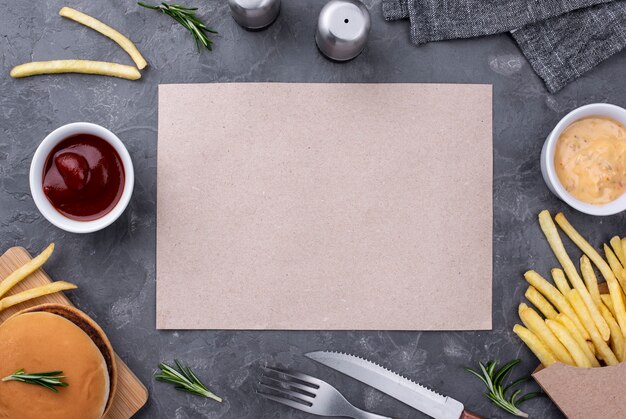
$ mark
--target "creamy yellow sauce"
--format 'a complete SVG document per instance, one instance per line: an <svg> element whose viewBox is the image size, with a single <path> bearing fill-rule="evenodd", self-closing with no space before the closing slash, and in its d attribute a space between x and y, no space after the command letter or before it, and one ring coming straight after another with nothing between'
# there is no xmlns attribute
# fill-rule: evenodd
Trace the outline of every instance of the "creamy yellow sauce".
<svg viewBox="0 0 626 419"><path fill-rule="evenodd" d="M564 188L575 197L584 202L597 205L606 204L620 197L626 190L626 127L620 123L609 118L597 117L588 117L574 122L562 132L557 142L554 161L557 175Z"/></svg>

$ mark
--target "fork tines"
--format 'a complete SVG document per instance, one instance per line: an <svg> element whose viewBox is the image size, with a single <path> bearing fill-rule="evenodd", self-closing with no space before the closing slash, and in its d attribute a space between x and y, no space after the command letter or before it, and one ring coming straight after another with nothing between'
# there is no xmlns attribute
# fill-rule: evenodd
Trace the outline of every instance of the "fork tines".
<svg viewBox="0 0 626 419"><path fill-rule="evenodd" d="M266 398L292 407L301 410L308 410L313 404L317 391L320 387L320 380L310 376L291 370L267 366L263 370L259 383L262 389L268 391L257 390L258 394Z"/></svg>

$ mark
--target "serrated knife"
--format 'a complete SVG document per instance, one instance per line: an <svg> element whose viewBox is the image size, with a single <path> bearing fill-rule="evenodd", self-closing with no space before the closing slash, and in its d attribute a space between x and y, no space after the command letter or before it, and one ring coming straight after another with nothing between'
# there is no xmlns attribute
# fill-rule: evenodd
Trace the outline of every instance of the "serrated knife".
<svg viewBox="0 0 626 419"><path fill-rule="evenodd" d="M465 410L462 403L452 398L441 395L392 371L365 359L353 355L337 352L319 351L307 353L305 356L309 358L366 384L436 419L481 419L480 417Z"/></svg>

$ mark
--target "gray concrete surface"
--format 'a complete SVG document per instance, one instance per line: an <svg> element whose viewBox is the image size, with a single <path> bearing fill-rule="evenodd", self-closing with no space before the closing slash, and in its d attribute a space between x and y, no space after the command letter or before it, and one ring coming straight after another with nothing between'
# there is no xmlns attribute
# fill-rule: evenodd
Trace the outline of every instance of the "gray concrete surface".
<svg viewBox="0 0 626 419"><path fill-rule="evenodd" d="M294 367L319 376L337 386L352 402L366 409L403 418L419 418L423 415L376 391L306 360L302 355L311 350L332 349L352 352L369 358L464 402L470 409L488 417L508 417L490 405L479 382L461 369L480 360L522 358L517 374L532 372L537 362L510 330L517 320L516 309L526 287L521 275L529 267L545 273L556 263L537 225L536 216L541 209L563 210L596 246L615 233L624 234L625 215L597 219L575 212L556 199L546 188L539 172L539 156L544 137L564 114L583 103L604 102L626 105L626 86L623 82L626 54L617 55L555 96L548 94L509 36L435 43L417 48L408 43L408 23L385 23L377 0L366 1L372 15L372 32L366 51L355 60L344 64L330 63L318 53L313 40L316 18L324 0L299 1L285 0L279 19L265 32L245 32L231 20L225 1L193 1L204 18L219 31L213 52L197 52L190 36L169 17L139 7L132 1L45 0L38 2L0 0L0 250L19 244L36 253L52 240L59 248L45 269L55 278L73 281L81 287L70 295L73 302L99 322L108 333L117 351L150 389L150 399L138 418L304 418L308 415L256 398L254 391L260 365L266 362ZM157 135L157 84L162 83L208 83L238 81L333 82L429 82L494 84L494 232L493 331L453 333L419 332L341 332L155 331L155 220ZM52 226L38 212L29 194L28 171L34 150L45 135L58 126L77 120L102 124L123 138L134 161L136 176L135 193L125 214L111 227L92 235L68 234ZM7 75L11 67L26 61L76 57L130 63L129 57L109 40L57 15L62 5L70 5L110 23L134 40L151 65L138 82L81 75L62 75L13 80ZM225 401L221 404L180 393L152 379L158 361L186 360ZM523 407L535 417L550 418L562 417L550 400L532 400ZM206 115L207 124L213 123L212 115Z"/></svg>

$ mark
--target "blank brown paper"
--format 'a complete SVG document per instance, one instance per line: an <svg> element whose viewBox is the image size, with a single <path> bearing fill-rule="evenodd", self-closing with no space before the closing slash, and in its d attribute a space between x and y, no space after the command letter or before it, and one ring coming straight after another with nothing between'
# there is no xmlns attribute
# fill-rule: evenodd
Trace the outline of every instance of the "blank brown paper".
<svg viewBox="0 0 626 419"><path fill-rule="evenodd" d="M464 330L491 329L492 237L492 102L491 85L234 83L230 84L160 85L159 94L157 233L157 328L162 329Z"/></svg>
<svg viewBox="0 0 626 419"><path fill-rule="evenodd" d="M579 368L557 363L547 368L542 369L533 373L533 377L565 415L569 419L609 418L613 419L626 417L626 389L624 385L626 378L626 362L615 366L607 366L600 368Z"/></svg>

